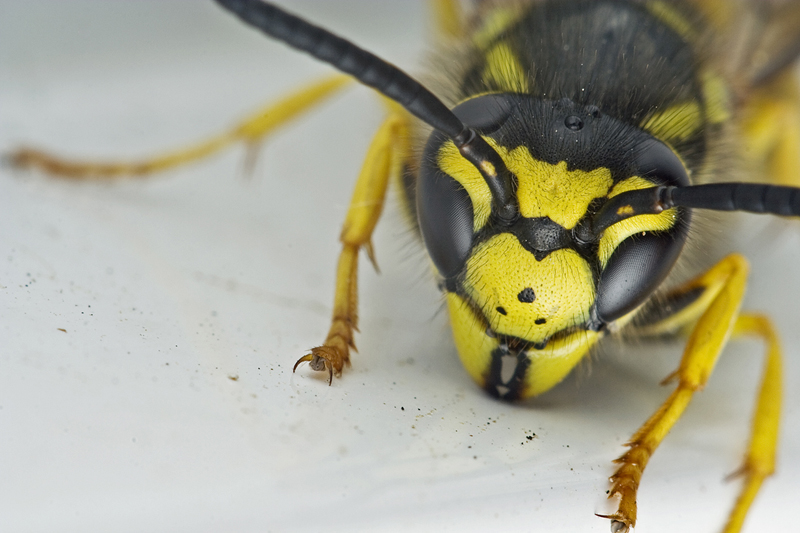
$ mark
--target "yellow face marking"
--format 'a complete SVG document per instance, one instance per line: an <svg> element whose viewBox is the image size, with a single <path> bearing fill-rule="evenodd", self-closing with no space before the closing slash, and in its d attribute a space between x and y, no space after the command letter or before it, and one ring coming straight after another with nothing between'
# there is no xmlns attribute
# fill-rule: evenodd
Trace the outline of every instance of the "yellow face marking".
<svg viewBox="0 0 800 533"><path fill-rule="evenodd" d="M512 92L525 93L529 92L527 77L526 73L517 57L506 43L500 42L490 48L486 53L486 65L483 74L484 78L498 90Z"/></svg>
<svg viewBox="0 0 800 533"><path fill-rule="evenodd" d="M605 267L610 257L623 240L635 234L651 231L666 231L673 227L677 219L677 211L673 208L656 215L641 215L629 218L616 223L605 230L599 244L598 254L602 267ZM640 177L632 177L618 183L609 194L609 199L625 191L654 187L653 183Z"/></svg>
<svg viewBox="0 0 800 533"><path fill-rule="evenodd" d="M601 334L589 331L578 331L559 339L553 340L542 350L530 349L525 353L531 362L521 395L523 399L543 393L552 388L565 377L600 339ZM486 324L482 318L476 315L471 306L457 294L447 293L447 302L454 339L462 364L470 375L481 387L485 387L492 360L492 352L499 347L499 340L486 334Z"/></svg>
<svg viewBox="0 0 800 533"><path fill-rule="evenodd" d="M488 185L483 177L476 167L463 157L455 146L452 141L447 141L440 149L438 155L438 167L462 185L469 195L473 209L473 230L477 233L486 223L491 213L492 196Z"/></svg>
<svg viewBox="0 0 800 533"><path fill-rule="evenodd" d="M657 138L669 143L686 139L697 133L704 123L700 102L691 101L673 105L661 111L654 111L641 127Z"/></svg>
<svg viewBox="0 0 800 533"><path fill-rule="evenodd" d="M526 352L531 362L525 381L525 387L521 395L522 398L535 396L549 390L561 381L580 362L593 346L597 343L601 336L598 332L585 331L577 331L550 343L542 350L531 349Z"/></svg>
<svg viewBox="0 0 800 533"><path fill-rule="evenodd" d="M587 262L571 249L556 250L539 261L521 245L514 235L503 233L490 238L475 249L467 262L464 289L472 301L482 310L492 330L500 334L509 335L533 342L541 342L558 332L570 327L584 323L595 297L593 276Z"/></svg>
<svg viewBox="0 0 800 533"><path fill-rule="evenodd" d="M547 217L567 229L572 229L585 214L592 200L606 196L613 182L610 171L605 168L599 168L589 172L580 170L568 171L566 161L554 165L534 159L526 147L521 146L509 151L501 146L497 149L506 162L507 166L518 178L518 195L521 215L528 218Z"/></svg>
<svg viewBox="0 0 800 533"><path fill-rule="evenodd" d="M472 378L482 387L485 385L486 377L490 368L492 357L492 351L499 346L499 340L486 334L486 326L481 317L475 315L471 308L461 297L454 293L447 293L447 303L455 344L463 365Z"/></svg>
<svg viewBox="0 0 800 533"><path fill-rule="evenodd" d="M569 230L573 228L585 214L592 199L606 197L613 183L610 171L603 167L588 172L581 170L568 171L566 161L554 165L534 159L527 147L520 146L511 150L496 143L493 139L484 137L488 144L501 156L508 168L518 179L517 194L520 206L520 213L524 218L547 217ZM463 186L471 198L474 216L474 232L480 229L487 223L491 210L491 192L480 172L469 162L463 158L453 143L449 141L442 145L438 155L439 167Z"/></svg>

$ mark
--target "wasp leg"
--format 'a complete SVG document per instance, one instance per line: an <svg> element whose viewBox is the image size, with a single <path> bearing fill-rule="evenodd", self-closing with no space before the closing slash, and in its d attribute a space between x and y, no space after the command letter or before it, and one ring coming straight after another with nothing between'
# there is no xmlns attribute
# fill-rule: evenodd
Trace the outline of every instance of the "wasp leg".
<svg viewBox="0 0 800 533"><path fill-rule="evenodd" d="M794 69L790 69L785 73L780 75L766 85L757 89L750 98L745 108L742 126L745 135L748 156L755 168L765 168L767 173L766 179L776 184L790 186L800 186L797 170L800 166L800 88Z"/></svg>
<svg viewBox="0 0 800 533"><path fill-rule="evenodd" d="M407 140L408 125L406 116L397 112L391 114L378 131L369 149L354 191L340 237L343 247L338 263L332 321L329 332L322 346L317 347L296 362L293 371L303 362L309 362L312 369L328 372L330 384L334 375L339 376L345 365L350 366L350 349L356 349L353 337L357 327L357 296L358 253L361 248L365 249L370 260L377 269L371 241L371 236L381 213L390 176L397 174L408 152Z"/></svg>
<svg viewBox="0 0 800 533"><path fill-rule="evenodd" d="M7 158L11 165L20 168L34 168L54 176L75 179L106 179L124 176L144 176L198 160L208 156L236 142L244 142L251 148L256 147L265 136L332 95L350 80L349 76L336 75L307 87L265 107L224 133L182 148L138 161L119 161L95 162L64 159L36 149L23 147L9 154Z"/></svg>
<svg viewBox="0 0 800 533"><path fill-rule="evenodd" d="M614 462L620 465L611 479L612 487L608 498L619 497L619 508L614 514L602 516L612 520L612 531L626 531L636 523L636 495L643 471L655 450L683 413L694 393L704 387L729 336L734 333L760 336L767 341L768 349L765 374L762 383L752 431L752 439L742 472L746 478L743 490L733 510L725 533L738 532L745 515L763 479L772 472L776 447L780 404L780 350L776 335L769 322L763 317L738 314L745 288L748 266L746 260L741 256L734 254L725 258L707 272L674 291L667 299L679 302L681 295L691 295L689 304L658 324L645 326L644 331L650 333L662 333L681 330L696 320L690 334L679 368L664 381L678 381L677 388L657 411L641 427L632 437L627 445L630 449Z"/></svg>
<svg viewBox="0 0 800 533"><path fill-rule="evenodd" d="M765 316L748 314L739 316L734 331L735 335L757 336L763 339L767 346L766 365L758 397L757 406L753 417L750 441L743 465L733 476L744 476L744 485L724 529L724 533L736 533L740 531L747 513L765 478L774 473L776 452L778 440L782 392L782 364L781 349L778 337L769 319Z"/></svg>

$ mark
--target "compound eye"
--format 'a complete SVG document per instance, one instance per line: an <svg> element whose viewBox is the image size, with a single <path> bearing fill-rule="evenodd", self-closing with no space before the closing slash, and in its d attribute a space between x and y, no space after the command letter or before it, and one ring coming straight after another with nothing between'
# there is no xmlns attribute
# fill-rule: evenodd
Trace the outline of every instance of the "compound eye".
<svg viewBox="0 0 800 533"><path fill-rule="evenodd" d="M669 230L637 232L623 240L612 253L599 277L594 308L596 316L604 323L610 323L630 312L646 301L665 279L675 264L686 240L690 214L686 210L678 209L678 216L673 226ZM670 147L654 138L649 138L641 143L634 152L632 174L658 186L685 186L689 184L688 173L682 161Z"/></svg>
<svg viewBox="0 0 800 533"><path fill-rule="evenodd" d="M684 164L672 149L665 144L655 139L649 139L641 144L636 152L634 174L638 175L656 185L675 186L689 186L689 178Z"/></svg>
<svg viewBox="0 0 800 533"><path fill-rule="evenodd" d="M464 124L485 135L491 134L501 128L511 115L516 104L514 95L501 93L480 96L467 100L456 106L452 111Z"/></svg>
<svg viewBox="0 0 800 533"><path fill-rule="evenodd" d="M473 206L469 194L457 180L440 169L437 162L440 149L449 139L441 133L435 132L430 136L423 155L417 183L417 210L420 229L428 252L439 273L446 278L452 278L462 270L472 249L474 222ZM498 94L481 96L468 100L452 110L465 124L472 127L482 134L488 135L502 127L512 111L511 95Z"/></svg>
<svg viewBox="0 0 800 533"><path fill-rule="evenodd" d="M663 281L671 270L679 255L686 239L686 225L679 221L674 228L668 231L648 233L644 235L639 234L626 238L614 251L599 278L595 307L597 315L604 323L610 323L630 312L647 300Z"/></svg>
<svg viewBox="0 0 800 533"><path fill-rule="evenodd" d="M429 140L421 165L417 187L417 209L419 225L425 245L431 258L439 273L446 278L454 277L462 269L468 258L472 247L473 231L473 209L470 197L461 184L437 167L435 155L447 138L434 132Z"/></svg>

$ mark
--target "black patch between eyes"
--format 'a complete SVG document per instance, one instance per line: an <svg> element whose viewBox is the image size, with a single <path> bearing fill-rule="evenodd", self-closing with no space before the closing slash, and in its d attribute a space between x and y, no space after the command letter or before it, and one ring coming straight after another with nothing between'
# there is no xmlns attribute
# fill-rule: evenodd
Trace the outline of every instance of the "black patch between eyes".
<svg viewBox="0 0 800 533"><path fill-rule="evenodd" d="M507 312L503 307L499 306L496 309L497 312L505 316L506 314L507 316Z"/></svg>
<svg viewBox="0 0 800 533"><path fill-rule="evenodd" d="M546 323L546 319L542 318L538 318L540 319L536 319L535 322L536 325L542 325Z"/></svg>

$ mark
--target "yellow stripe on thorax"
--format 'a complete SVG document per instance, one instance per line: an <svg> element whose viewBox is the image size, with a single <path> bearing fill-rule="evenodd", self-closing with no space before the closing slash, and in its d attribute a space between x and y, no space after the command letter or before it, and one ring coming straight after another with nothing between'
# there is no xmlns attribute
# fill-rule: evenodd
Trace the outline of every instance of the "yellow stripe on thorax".
<svg viewBox="0 0 800 533"><path fill-rule="evenodd" d="M672 105L663 110L655 110L643 124L642 128L655 137L667 143L673 143L686 140L698 132L702 127L704 123L700 102L693 100Z"/></svg>
<svg viewBox="0 0 800 533"><path fill-rule="evenodd" d="M724 79L715 73L703 70L700 74L700 86L703 102L694 99L677 103L664 109L655 110L642 126L645 130L662 140L669 143L680 142L694 135L706 125L723 123L731 118L731 108L729 90ZM645 5L648 11L687 42L692 43L696 46L700 45L700 29L688 12L684 12L670 2L662 0L649 0ZM698 3L703 15L712 18L711 23L721 24L722 20L714 17L732 10L719 8L723 4L716 0L706 0Z"/></svg>
<svg viewBox="0 0 800 533"><path fill-rule="evenodd" d="M507 44L503 42L499 42L493 46L487 51L485 56L486 64L483 74L485 81L492 85L495 89L503 91L522 93L529 93L529 86L527 78L527 74L518 58Z"/></svg>
<svg viewBox="0 0 800 533"><path fill-rule="evenodd" d="M519 58L507 43L501 39L502 34L519 19L520 9L519 6L492 9L472 36L473 44L484 54L486 64L483 73L484 80L498 90L525 93L530 92L527 77L529 73L525 71Z"/></svg>
<svg viewBox="0 0 800 533"><path fill-rule="evenodd" d="M700 76L700 86L703 102L694 99L677 103L666 108L654 110L642 125L643 129L657 138L668 143L674 143L683 141L698 133L705 126L711 124L720 124L729 120L732 116L730 91L725 79L711 71L703 71Z"/></svg>

